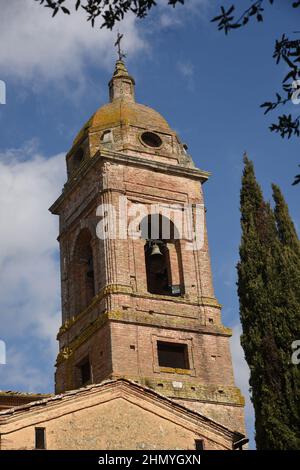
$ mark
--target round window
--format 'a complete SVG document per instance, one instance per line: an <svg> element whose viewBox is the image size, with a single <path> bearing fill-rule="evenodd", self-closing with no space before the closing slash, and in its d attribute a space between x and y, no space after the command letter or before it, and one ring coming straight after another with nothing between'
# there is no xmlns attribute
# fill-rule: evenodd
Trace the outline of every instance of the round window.
<svg viewBox="0 0 300 470"><path fill-rule="evenodd" d="M162 140L159 135L156 134L151 132L145 132L141 135L141 139L144 144L148 146L153 148L157 148L161 146L162 144Z"/></svg>

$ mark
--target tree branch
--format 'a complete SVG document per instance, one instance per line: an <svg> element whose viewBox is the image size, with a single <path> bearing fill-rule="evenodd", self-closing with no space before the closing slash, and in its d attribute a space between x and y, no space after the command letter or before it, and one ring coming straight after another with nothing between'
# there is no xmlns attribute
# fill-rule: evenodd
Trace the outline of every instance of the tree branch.
<svg viewBox="0 0 300 470"><path fill-rule="evenodd" d="M109 29L113 28L117 22L121 21L126 13L131 12L138 18L144 18L153 7L157 5L156 0L69 0L69 4L71 1L76 12L80 8L84 9L87 14L87 20L90 21L93 27L100 16L102 20L101 28L105 27ZM66 6L66 0L34 0L39 2L42 5L53 10L52 17L53 17L59 12L66 14L70 14L70 10ZM168 0L168 4L174 7L179 3L184 4L186 0Z"/></svg>

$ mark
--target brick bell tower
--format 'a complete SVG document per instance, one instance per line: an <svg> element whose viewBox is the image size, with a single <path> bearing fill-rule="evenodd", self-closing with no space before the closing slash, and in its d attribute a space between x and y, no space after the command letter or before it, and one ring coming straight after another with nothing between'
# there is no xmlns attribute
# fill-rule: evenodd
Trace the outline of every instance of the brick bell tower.
<svg viewBox="0 0 300 470"><path fill-rule="evenodd" d="M229 344L231 331L222 324L220 306L214 295L205 222L201 229L205 233L200 247L190 248L194 237L184 234L179 237L178 221L188 208L192 208L192 225L195 226L195 208L204 206L202 187L210 174L195 167L186 147L161 115L149 107L136 103L134 92L135 83L122 60L118 60L109 87L110 102L97 110L80 131L66 157L68 180L61 195L50 209L53 214L59 215L60 225L59 239L61 259L62 307L62 325L58 333L59 349L56 366L56 393L109 379L126 378L151 388L186 406L191 408L232 429L244 433L244 401L239 390L235 387ZM146 209L153 215L144 214L138 225L140 236L134 236L123 229L116 234L113 220L130 220L130 215ZM111 232L116 236L99 237L99 225L106 220L106 233ZM163 228L167 220L170 224L169 234L165 234Z"/></svg>

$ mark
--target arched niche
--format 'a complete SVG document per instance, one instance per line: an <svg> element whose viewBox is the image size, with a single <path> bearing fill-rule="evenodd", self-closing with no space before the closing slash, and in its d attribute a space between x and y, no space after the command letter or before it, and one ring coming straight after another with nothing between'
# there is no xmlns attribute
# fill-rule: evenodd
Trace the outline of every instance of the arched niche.
<svg viewBox="0 0 300 470"><path fill-rule="evenodd" d="M90 232L86 227L80 231L77 237L74 248L71 264L72 293L74 310L74 314L77 315L89 305L95 295L95 291L94 258L92 246L92 237Z"/></svg>

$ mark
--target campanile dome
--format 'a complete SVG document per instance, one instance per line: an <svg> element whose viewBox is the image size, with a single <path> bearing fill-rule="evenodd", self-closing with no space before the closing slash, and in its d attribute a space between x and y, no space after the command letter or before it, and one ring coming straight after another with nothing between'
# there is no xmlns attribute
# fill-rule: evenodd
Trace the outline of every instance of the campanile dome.
<svg viewBox="0 0 300 470"><path fill-rule="evenodd" d="M67 156L68 175L72 173L74 168L82 159L92 157L99 151L106 149L112 151L120 152L135 156L138 154L141 158L149 158L159 161L177 165L193 166L191 159L187 154L186 148L180 141L176 133L160 113L148 106L135 102L135 80L128 72L123 60L118 60L112 77L109 83L109 103L102 106L95 112L82 128L74 140L72 147Z"/></svg>

